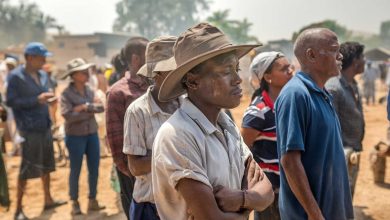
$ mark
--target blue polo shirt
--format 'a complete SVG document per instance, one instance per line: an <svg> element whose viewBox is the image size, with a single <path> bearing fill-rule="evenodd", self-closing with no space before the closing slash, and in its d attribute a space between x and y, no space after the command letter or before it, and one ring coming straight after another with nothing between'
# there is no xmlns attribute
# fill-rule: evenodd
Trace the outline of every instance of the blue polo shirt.
<svg viewBox="0 0 390 220"><path fill-rule="evenodd" d="M288 151L292 151L297 150L302 152L301 160L307 176L312 193L320 208L325 219L334 220L344 220L353 218L353 209L348 179L347 169L342 144L340 125L335 111L332 105L331 97L327 91L319 88L311 78L306 74L302 72L298 72L283 88L275 104L278 147L278 154L279 158ZM283 167L280 168L281 181L279 199L279 206L282 220L300 220L308 218L306 213L291 190L288 184Z"/></svg>
<svg viewBox="0 0 390 220"><path fill-rule="evenodd" d="M24 66L21 65L14 69L10 74L7 90L7 105L12 108L14 115L17 127L21 132L41 131L45 131L50 128L51 122L47 104L40 104L37 97L43 92L48 92L48 77L46 73L40 70L39 73L40 85L38 85L30 75L31 74L26 73Z"/></svg>

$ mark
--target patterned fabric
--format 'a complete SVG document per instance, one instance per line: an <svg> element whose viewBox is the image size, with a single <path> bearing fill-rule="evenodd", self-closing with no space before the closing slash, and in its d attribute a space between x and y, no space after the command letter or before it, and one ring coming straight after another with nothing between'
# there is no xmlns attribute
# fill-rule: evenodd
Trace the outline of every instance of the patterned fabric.
<svg viewBox="0 0 390 220"><path fill-rule="evenodd" d="M127 159L126 155L122 152L123 148L123 126L125 113L128 106L136 99L146 92L148 85L145 81L139 78L134 79L130 77L130 73L126 72L124 77L118 81L112 86L108 92L107 104L106 117L107 137L108 141L110 147L114 162L119 170L124 173L128 170L127 165Z"/></svg>
<svg viewBox="0 0 390 220"><path fill-rule="evenodd" d="M245 111L243 120L242 127L255 129L259 132L253 144L252 152L254 158L263 170L271 182L274 188L279 188L280 181L279 178L279 166L277 150L274 105L267 92L263 91L261 95L255 97L249 107Z"/></svg>
<svg viewBox="0 0 390 220"><path fill-rule="evenodd" d="M160 126L172 115L161 110L161 109L156 103L151 93L153 87L149 87L148 91L131 104L127 109L125 116L124 129L124 135L123 152L126 154L143 156L147 156L147 151L152 151L153 143ZM151 173L149 173L144 175L136 176L136 180L133 193L133 198L137 203L148 202L154 202L152 187L152 180ZM179 102L181 103L182 98L180 97ZM173 102L177 101L176 98Z"/></svg>

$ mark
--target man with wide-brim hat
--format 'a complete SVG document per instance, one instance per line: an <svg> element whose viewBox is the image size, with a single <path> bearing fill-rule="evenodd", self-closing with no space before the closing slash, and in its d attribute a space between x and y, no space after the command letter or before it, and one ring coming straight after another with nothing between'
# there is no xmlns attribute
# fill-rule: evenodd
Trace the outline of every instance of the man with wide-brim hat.
<svg viewBox="0 0 390 220"><path fill-rule="evenodd" d="M164 81L160 89L159 96L160 101L167 101L175 98L186 92L188 96L184 101L179 109L163 124L156 136L153 147L153 160L152 164L153 188L156 205L161 219L247 219L248 214L247 210L264 210L273 200L273 191L269 181L260 168L254 161L248 148L244 143L237 127L234 123L221 109L225 108L230 109L238 106L242 95L240 85L242 81L238 75L239 59L251 50L260 45L232 45L224 33L217 28L207 23L202 23L190 28L179 36L174 46L174 58L178 67L170 73Z"/></svg>
<svg viewBox="0 0 390 220"><path fill-rule="evenodd" d="M144 219L153 220L158 220L157 210L154 201L152 187L151 162L152 149L154 138L162 124L176 111L183 99L182 97L178 97L167 102L162 102L158 100L158 95L161 85L168 73L176 68L176 64L171 62L169 58L173 57L173 47L177 37L169 36L161 36L148 43L146 50L146 62L143 67L139 70L138 74L153 80L155 85L150 86L144 95L141 96L128 107L125 115L123 152L127 154L129 170L136 179L133 194L133 199L130 209L130 219L135 220L140 220Z"/></svg>

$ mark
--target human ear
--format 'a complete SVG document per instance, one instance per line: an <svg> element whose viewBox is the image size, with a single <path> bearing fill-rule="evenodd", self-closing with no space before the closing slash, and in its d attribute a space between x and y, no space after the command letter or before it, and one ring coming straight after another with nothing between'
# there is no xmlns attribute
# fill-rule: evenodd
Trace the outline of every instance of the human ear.
<svg viewBox="0 0 390 220"><path fill-rule="evenodd" d="M196 74L194 74L190 72L188 72L186 76L186 78L185 83L187 87L193 90L196 90L198 87L198 82L199 76Z"/></svg>
<svg viewBox="0 0 390 220"><path fill-rule="evenodd" d="M272 78L271 74L264 74L263 78L266 79L264 80L270 84L271 80L272 82Z"/></svg>
<svg viewBox="0 0 390 220"><path fill-rule="evenodd" d="M306 57L308 61L312 62L316 62L315 61L316 56L314 50L312 48L308 48L305 52Z"/></svg>

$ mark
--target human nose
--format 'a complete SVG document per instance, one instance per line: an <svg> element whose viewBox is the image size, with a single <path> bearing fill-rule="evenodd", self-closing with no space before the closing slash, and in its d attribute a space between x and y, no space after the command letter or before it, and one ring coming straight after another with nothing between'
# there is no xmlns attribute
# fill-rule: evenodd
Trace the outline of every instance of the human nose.
<svg viewBox="0 0 390 220"><path fill-rule="evenodd" d="M242 80L238 73L238 71L234 71L233 77L233 81L235 85L241 84L242 82Z"/></svg>
<svg viewBox="0 0 390 220"><path fill-rule="evenodd" d="M343 55L339 52L338 53L338 57L337 55L336 59L341 61L343 59Z"/></svg>

